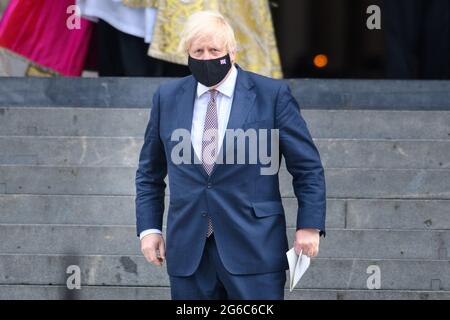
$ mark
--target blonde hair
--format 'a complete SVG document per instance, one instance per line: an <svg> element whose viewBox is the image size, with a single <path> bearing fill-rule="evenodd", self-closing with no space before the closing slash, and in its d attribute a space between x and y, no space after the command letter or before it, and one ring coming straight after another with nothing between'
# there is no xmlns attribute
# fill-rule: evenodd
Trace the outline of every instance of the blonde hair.
<svg viewBox="0 0 450 320"><path fill-rule="evenodd" d="M217 12L213 11L200 11L191 15L186 22L182 31L178 48L179 52L188 52L193 40L203 35L212 34L223 39L228 52L233 52L237 50L237 44L234 32L231 26L224 17L224 16Z"/></svg>

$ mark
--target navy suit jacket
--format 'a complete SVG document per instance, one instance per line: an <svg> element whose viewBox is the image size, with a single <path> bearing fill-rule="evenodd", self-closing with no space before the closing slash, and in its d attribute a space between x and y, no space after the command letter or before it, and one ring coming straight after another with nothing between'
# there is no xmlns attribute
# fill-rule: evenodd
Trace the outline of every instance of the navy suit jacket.
<svg viewBox="0 0 450 320"><path fill-rule="evenodd" d="M261 164L216 164L210 177L200 163L191 163L174 164L171 158L172 148L179 142L170 140L173 129L182 128L191 131L193 112L197 83L192 75L162 84L154 95L153 103L136 174L136 203L137 235L144 230L154 228L162 230L166 181L167 174L170 193L167 221L166 240L166 258L168 274L172 276L187 276L193 274L200 262L206 239L208 214L212 219L217 248L224 266L231 274L253 274L279 271L288 269L286 252L289 248L287 239L285 214L280 195L278 173L271 175L260 175ZM238 66L238 75L227 129L279 129L279 155L284 157L287 169L293 178L292 184L298 204L296 228L315 228L321 230L321 235L325 235L326 193L324 171L318 151L313 142L298 105L285 81L272 79L248 72ZM222 149L228 149L224 138ZM196 158L192 145L190 154Z"/></svg>

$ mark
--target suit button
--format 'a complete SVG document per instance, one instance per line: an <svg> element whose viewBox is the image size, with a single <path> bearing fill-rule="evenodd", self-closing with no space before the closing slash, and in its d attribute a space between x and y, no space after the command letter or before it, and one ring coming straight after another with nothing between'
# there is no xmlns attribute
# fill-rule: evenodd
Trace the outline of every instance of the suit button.
<svg viewBox="0 0 450 320"><path fill-rule="evenodd" d="M207 213L206 212L202 212L202 216L205 217L207 216Z"/></svg>
<svg viewBox="0 0 450 320"><path fill-rule="evenodd" d="M212 187L211 183L208 183L207 186L208 189L212 188Z"/></svg>

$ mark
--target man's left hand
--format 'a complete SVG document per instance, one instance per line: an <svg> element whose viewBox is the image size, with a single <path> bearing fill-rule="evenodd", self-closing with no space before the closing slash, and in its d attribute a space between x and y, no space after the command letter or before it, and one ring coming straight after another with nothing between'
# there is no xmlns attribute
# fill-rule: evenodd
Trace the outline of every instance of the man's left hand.
<svg viewBox="0 0 450 320"><path fill-rule="evenodd" d="M296 252L298 256L300 252L310 257L314 257L318 255L319 249L319 240L320 236L319 233L320 231L316 229L300 229L296 231L294 243L295 252Z"/></svg>

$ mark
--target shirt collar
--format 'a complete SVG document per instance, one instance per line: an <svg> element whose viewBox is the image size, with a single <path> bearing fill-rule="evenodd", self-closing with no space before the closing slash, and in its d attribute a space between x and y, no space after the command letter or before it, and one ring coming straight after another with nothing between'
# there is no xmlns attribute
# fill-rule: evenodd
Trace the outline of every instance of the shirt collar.
<svg viewBox="0 0 450 320"><path fill-rule="evenodd" d="M222 94L226 96L231 98L233 95L236 83L238 70L237 69L233 64L231 69L232 69L230 74L226 80L219 86L215 89L218 91ZM209 91L209 87L207 87L204 85L198 82L197 89L197 98L198 98L206 92Z"/></svg>

